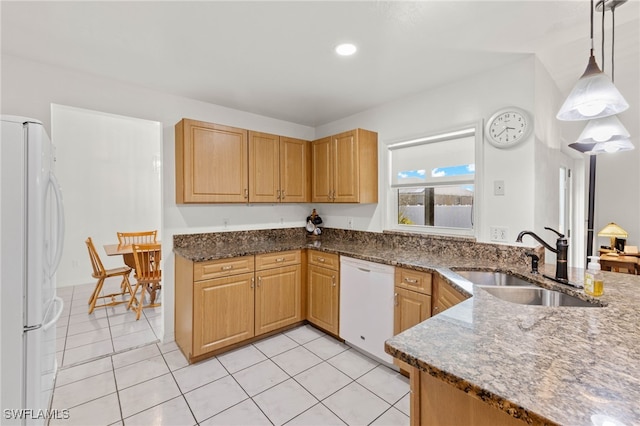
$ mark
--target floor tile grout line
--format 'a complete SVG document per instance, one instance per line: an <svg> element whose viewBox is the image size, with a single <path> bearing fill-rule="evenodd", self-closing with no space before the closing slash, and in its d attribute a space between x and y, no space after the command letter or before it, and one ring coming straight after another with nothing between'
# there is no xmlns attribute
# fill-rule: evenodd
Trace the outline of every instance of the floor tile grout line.
<svg viewBox="0 0 640 426"><path fill-rule="evenodd" d="M113 356L111 356L110 359L111 366L112 370L113 378L116 390L116 396L118 401L118 405L120 413L120 419L123 424L124 424L124 420L123 413L122 404L120 396L120 391L118 388L118 383L117 378L115 374L115 366L113 360Z"/></svg>

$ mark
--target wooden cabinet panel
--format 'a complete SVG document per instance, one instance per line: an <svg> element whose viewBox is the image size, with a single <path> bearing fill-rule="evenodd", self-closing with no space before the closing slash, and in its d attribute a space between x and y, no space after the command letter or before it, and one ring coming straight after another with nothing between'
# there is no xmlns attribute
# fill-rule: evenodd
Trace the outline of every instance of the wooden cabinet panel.
<svg viewBox="0 0 640 426"><path fill-rule="evenodd" d="M308 276L307 319L314 324L333 334L337 335L339 331L339 275L338 271L310 264L308 267Z"/></svg>
<svg viewBox="0 0 640 426"><path fill-rule="evenodd" d="M298 322L302 320L301 313L301 265L295 265L256 272L255 317L255 336Z"/></svg>
<svg viewBox="0 0 640 426"><path fill-rule="evenodd" d="M312 189L311 202L373 203L378 202L378 168L377 133L361 129L357 129L321 139L312 142Z"/></svg>
<svg viewBox="0 0 640 426"><path fill-rule="evenodd" d="M301 262L301 250L291 250L287 251L256 255L255 260L255 266L257 271L277 267L288 266L298 264Z"/></svg>
<svg viewBox="0 0 640 426"><path fill-rule="evenodd" d="M279 136L260 132L248 131L249 145L249 202L276 202L280 201L280 177L279 173L280 167L280 140Z"/></svg>
<svg viewBox="0 0 640 426"><path fill-rule="evenodd" d="M194 283L193 330L193 357L254 337L254 273L246 273L228 277L202 281Z"/></svg>
<svg viewBox="0 0 640 426"><path fill-rule="evenodd" d="M308 262L310 265L314 265L323 267L335 270L339 270L339 255L336 254L323 252L315 250L308 250Z"/></svg>
<svg viewBox="0 0 640 426"><path fill-rule="evenodd" d="M405 330L414 326L427 319L431 316L431 296L413 291L407 290L396 286L395 291L394 326L394 334L398 334Z"/></svg>
<svg viewBox="0 0 640 426"><path fill-rule="evenodd" d="M395 270L395 285L402 288L426 294L432 294L432 274L428 272L418 271L410 269L397 267Z"/></svg>
<svg viewBox="0 0 640 426"><path fill-rule="evenodd" d="M449 284L442 278L437 275L435 276L433 290L433 299L432 315L435 315L467 299L468 297L457 290Z"/></svg>
<svg viewBox="0 0 640 426"><path fill-rule="evenodd" d="M312 142L312 172L311 181L312 187L311 202L332 202L333 177L332 142L330 137L326 137Z"/></svg>
<svg viewBox="0 0 640 426"><path fill-rule="evenodd" d="M203 262L198 262L193 264L193 276L194 281L197 281L233 275L250 272L254 270L254 255L247 256Z"/></svg>
<svg viewBox="0 0 640 426"><path fill-rule="evenodd" d="M310 143L303 140L280 136L280 178L281 202L310 202Z"/></svg>
<svg viewBox="0 0 640 426"><path fill-rule="evenodd" d="M356 131L350 131L332 137L333 161L334 178L333 187L334 191L333 198L333 202L359 202L358 190L360 186L359 178L358 141Z"/></svg>
<svg viewBox="0 0 640 426"><path fill-rule="evenodd" d="M182 119L175 127L176 165L176 203L213 203L246 202L248 195L247 150L247 130L187 119Z"/></svg>

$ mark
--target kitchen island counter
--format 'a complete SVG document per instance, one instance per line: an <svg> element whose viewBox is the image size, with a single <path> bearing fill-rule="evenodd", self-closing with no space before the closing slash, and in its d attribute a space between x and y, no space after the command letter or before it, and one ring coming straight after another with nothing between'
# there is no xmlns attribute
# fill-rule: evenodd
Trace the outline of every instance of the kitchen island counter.
<svg viewBox="0 0 640 426"><path fill-rule="evenodd" d="M530 424L599 425L639 425L640 419L640 276L605 272L605 295L598 299L604 307L550 307L522 305L503 301L476 287L474 297L386 341L386 352L420 370ZM570 269L570 281L582 282L583 269ZM550 280L544 280L545 286L554 286Z"/></svg>

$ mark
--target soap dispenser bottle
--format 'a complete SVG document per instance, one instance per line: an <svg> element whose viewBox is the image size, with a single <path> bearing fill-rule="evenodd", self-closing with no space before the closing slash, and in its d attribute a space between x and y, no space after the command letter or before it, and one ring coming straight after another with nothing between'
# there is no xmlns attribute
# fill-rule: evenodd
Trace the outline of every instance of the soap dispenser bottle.
<svg viewBox="0 0 640 426"><path fill-rule="evenodd" d="M603 295L604 291L603 275L602 274L598 256L589 256L589 261L587 269L585 272L584 289L586 293L592 296L599 296Z"/></svg>

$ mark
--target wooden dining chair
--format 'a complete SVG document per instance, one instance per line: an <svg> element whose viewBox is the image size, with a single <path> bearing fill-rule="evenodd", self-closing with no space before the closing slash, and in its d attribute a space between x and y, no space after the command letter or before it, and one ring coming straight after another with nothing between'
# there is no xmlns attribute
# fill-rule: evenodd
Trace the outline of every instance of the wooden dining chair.
<svg viewBox="0 0 640 426"><path fill-rule="evenodd" d="M129 307L134 296L129 280L129 276L132 270L130 267L126 266L109 269L105 269L92 241L91 237L87 237L86 244L88 249L89 255L93 270L92 277L98 280L91 296L88 302L89 306L89 315L93 312L96 307L103 307L114 306L122 303L129 302ZM106 278L121 276L122 280L119 293L112 293L102 296L100 296ZM95 303L100 299L105 299L110 298L110 302L99 305ZM116 296L124 296L129 295L131 300L116 300Z"/></svg>
<svg viewBox="0 0 640 426"><path fill-rule="evenodd" d="M118 239L119 245L144 244L155 244L157 241L157 229L152 231L134 232L117 232Z"/></svg>
<svg viewBox="0 0 640 426"><path fill-rule="evenodd" d="M157 291L161 290L161 244L133 244L132 246L135 263L136 264L135 273L136 284L133 292L133 296L128 304L128 308L135 304L136 319L139 319L143 308L157 307L162 305L155 302L157 295ZM149 293L150 304L144 305L144 303L145 291ZM135 297L140 289L139 300Z"/></svg>

